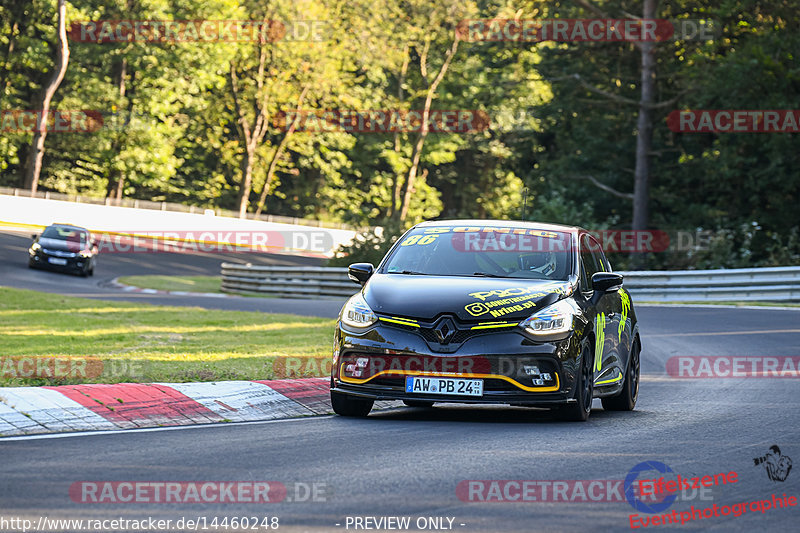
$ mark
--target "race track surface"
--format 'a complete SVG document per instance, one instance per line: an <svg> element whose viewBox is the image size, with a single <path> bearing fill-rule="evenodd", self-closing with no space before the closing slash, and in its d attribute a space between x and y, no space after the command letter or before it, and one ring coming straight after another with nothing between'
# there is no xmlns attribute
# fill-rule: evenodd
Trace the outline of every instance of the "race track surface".
<svg viewBox="0 0 800 533"><path fill-rule="evenodd" d="M129 253L100 254L94 277L84 278L74 275L42 270L32 270L27 267L27 250L31 242L29 234L0 232L0 285L89 298L119 301L131 301L161 305L195 306L213 309L272 312L331 317L336 317L345 299L319 301L311 305L306 301L291 299L232 296L224 298L215 298L203 296L153 295L142 293L124 293L110 284L115 277L137 275L198 275L219 276L222 262L252 263L257 265L304 266L320 266L320 259L275 254L239 253ZM354 294L358 288L354 283Z"/></svg>

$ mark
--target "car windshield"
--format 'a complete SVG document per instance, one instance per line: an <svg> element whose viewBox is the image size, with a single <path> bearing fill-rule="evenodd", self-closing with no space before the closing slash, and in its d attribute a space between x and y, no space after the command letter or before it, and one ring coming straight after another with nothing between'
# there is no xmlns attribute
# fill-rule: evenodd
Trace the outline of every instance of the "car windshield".
<svg viewBox="0 0 800 533"><path fill-rule="evenodd" d="M570 233L530 228L478 227L453 226L449 227L425 227L415 229L404 235L385 264L382 271L389 274L493 277L500 277L567 281L571 271L571 237Z"/></svg>
<svg viewBox="0 0 800 533"><path fill-rule="evenodd" d="M41 236L42 238L68 241L75 243L80 242L81 244L85 244L87 240L87 235L85 231L78 230L70 228L52 226L45 229Z"/></svg>

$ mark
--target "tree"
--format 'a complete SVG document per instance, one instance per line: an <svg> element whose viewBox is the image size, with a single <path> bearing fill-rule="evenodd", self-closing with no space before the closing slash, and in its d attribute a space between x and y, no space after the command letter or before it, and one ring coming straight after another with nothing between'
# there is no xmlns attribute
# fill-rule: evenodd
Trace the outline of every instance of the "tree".
<svg viewBox="0 0 800 533"><path fill-rule="evenodd" d="M66 73L69 60L69 50L66 32L66 0L58 0L56 59L54 70L49 80L42 90L40 99L36 108L38 115L37 121L26 165L24 177L24 187L31 190L31 196L35 195L38 187L42 164L51 101Z"/></svg>

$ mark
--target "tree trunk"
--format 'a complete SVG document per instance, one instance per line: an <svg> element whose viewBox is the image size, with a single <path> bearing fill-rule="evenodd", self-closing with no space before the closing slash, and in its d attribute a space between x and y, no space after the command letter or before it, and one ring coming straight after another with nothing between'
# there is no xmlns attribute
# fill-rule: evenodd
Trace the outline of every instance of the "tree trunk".
<svg viewBox="0 0 800 533"><path fill-rule="evenodd" d="M31 196L34 196L37 190L43 159L48 116L52 99L66 72L69 58L69 51L65 25L66 11L65 0L58 0L58 26L57 55L55 69L48 83L42 91L41 106L36 107L40 113L25 168L24 187L31 189Z"/></svg>
<svg viewBox="0 0 800 533"><path fill-rule="evenodd" d="M240 141L243 145L245 152L241 161L242 177L239 193L239 207L238 212L239 218L246 218L252 184L252 170L255 163L257 147L264 137L268 126L266 116L269 99L268 94L263 94L259 100L259 93L263 87L266 58L266 50L263 44L260 48L260 55L258 71L256 80L257 88L253 101L254 115L254 121L251 127L240 100L240 92L235 63L231 62L230 67L230 88L234 103L235 110L238 118L237 127Z"/></svg>
<svg viewBox="0 0 800 533"><path fill-rule="evenodd" d="M393 213L392 219L404 222L407 217L416 180L422 151L428 132L428 122L432 100L438 87L445 75L453 58L458 50L459 38L457 34L449 50L448 51L441 67L433 82L428 87L423 111L421 129L412 153L412 163L403 187L400 208ZM421 55L421 71L423 78L427 79L427 47Z"/></svg>
<svg viewBox="0 0 800 533"><path fill-rule="evenodd" d="M116 124L119 125L119 118L122 114L122 104L126 95L127 59L122 58L115 67L115 77L117 85L120 105L118 107L118 116L114 117ZM119 206L123 195L124 189L125 175L119 169L116 173L116 180L109 178L108 189L108 196L116 198L116 202ZM111 153L117 154L122 150L120 145L124 142L125 128L123 125L122 132L117 131L114 137ZM125 125L129 124L132 113L132 102L127 106L127 115Z"/></svg>
<svg viewBox="0 0 800 533"><path fill-rule="evenodd" d="M278 161L284 151L289 140L295 131L299 122L299 117L304 99L310 86L306 85L302 90L298 97L296 109L296 115L295 119L284 135L270 161L265 181L264 187L260 196L255 215L256 218L261 214L274 177Z"/></svg>
<svg viewBox="0 0 800 533"><path fill-rule="evenodd" d="M632 229L636 231L647 230L649 217L648 208L650 171L651 173L650 156L653 133L653 105L655 97L655 43L649 42L642 42L640 46L641 56L641 95L637 126L637 136L633 209ZM644 0L644 6L643 19L655 19L655 0Z"/></svg>
<svg viewBox="0 0 800 533"><path fill-rule="evenodd" d="M242 183L240 188L239 201L239 218L246 218L246 215L249 202L249 195L252 185L252 172L255 156L255 145L248 145L242 159L241 167L242 173Z"/></svg>

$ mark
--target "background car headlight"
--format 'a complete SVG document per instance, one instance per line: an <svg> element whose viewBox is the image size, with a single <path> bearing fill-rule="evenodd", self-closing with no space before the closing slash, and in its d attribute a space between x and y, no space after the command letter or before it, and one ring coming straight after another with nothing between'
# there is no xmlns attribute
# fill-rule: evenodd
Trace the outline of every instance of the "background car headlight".
<svg viewBox="0 0 800 533"><path fill-rule="evenodd" d="M353 328L364 328L373 324L377 321L377 317L370 308L360 292L349 299L342 310L341 317L341 321L346 325Z"/></svg>
<svg viewBox="0 0 800 533"><path fill-rule="evenodd" d="M41 245L37 242L36 242L31 245L31 250L35 252L38 252L40 249L41 251Z"/></svg>
<svg viewBox="0 0 800 533"><path fill-rule="evenodd" d="M539 311L523 321L519 325L525 329L528 333L535 335L548 335L564 333L570 331L573 325L573 316L578 311L575 305L568 298L557 302Z"/></svg>

